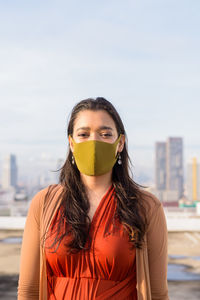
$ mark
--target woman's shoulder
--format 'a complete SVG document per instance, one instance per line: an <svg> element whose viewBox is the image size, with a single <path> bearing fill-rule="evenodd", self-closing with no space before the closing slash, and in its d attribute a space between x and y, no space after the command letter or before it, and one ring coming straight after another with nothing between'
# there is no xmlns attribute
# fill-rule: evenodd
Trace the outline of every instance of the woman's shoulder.
<svg viewBox="0 0 200 300"><path fill-rule="evenodd" d="M29 204L33 207L42 208L40 207L44 206L47 201L47 199L50 200L52 200L53 196L57 195L63 190L63 186L60 184L51 184L46 187L39 190L34 196L31 201L31 204Z"/></svg>
<svg viewBox="0 0 200 300"><path fill-rule="evenodd" d="M141 189L142 197L142 203L146 210L146 214L150 216L162 205L161 201L152 193L146 190Z"/></svg>

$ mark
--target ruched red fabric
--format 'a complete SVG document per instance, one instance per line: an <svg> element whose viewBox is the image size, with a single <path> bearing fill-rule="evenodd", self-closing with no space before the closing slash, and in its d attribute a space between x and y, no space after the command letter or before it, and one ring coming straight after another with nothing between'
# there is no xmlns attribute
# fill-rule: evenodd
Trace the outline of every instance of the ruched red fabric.
<svg viewBox="0 0 200 300"><path fill-rule="evenodd" d="M92 219L89 234L91 238L91 247L87 250L82 250L74 254L67 254L65 243L69 240L65 235L59 246L56 244L50 249L47 248L54 242L59 218L62 217L62 225L59 229L59 233L62 234L66 231L67 221L63 218L63 212L61 208L57 210L48 230L48 237L45 243L45 249L47 273L48 297L49 300L90 300L95 299L100 300L113 299L122 300L137 300L136 279L136 253L135 248L131 248L128 232L117 218L114 223L112 222L116 208L115 193L113 183L104 195L99 204ZM88 239L85 246L89 245ZM56 253L50 253L56 249Z"/></svg>

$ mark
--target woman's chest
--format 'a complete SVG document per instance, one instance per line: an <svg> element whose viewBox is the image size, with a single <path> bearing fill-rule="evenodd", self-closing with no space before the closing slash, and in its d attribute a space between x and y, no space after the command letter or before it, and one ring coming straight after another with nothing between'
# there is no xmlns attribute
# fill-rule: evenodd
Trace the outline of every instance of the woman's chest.
<svg viewBox="0 0 200 300"><path fill-rule="evenodd" d="M51 253L46 249L46 255L47 265L50 272L58 276L77 277L84 277L101 278L115 280L122 280L131 274L135 267L135 258L136 252L129 241L128 233L127 232L119 221L113 219L111 216L107 218L102 218L101 222L93 222L90 229L89 236L85 245L86 249L73 254L68 254L66 245L69 239L67 235L61 240L60 244L55 253ZM52 233L46 242L46 246L49 246L54 240L54 235ZM57 249L55 245L54 250Z"/></svg>

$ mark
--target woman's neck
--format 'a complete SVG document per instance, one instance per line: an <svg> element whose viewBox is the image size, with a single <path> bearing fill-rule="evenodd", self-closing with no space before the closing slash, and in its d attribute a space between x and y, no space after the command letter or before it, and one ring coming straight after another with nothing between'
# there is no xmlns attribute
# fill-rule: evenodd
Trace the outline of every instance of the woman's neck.
<svg viewBox="0 0 200 300"><path fill-rule="evenodd" d="M88 176L84 174L79 174L81 175L81 179L85 187L86 191L88 195L95 193L96 194L102 194L106 191L112 183L112 169L111 171L105 174L98 176Z"/></svg>

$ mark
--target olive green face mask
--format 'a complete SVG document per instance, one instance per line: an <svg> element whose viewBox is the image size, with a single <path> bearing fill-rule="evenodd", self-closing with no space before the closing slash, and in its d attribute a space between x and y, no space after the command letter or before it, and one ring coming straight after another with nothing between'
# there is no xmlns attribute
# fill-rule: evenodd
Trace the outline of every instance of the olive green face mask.
<svg viewBox="0 0 200 300"><path fill-rule="evenodd" d="M91 140L78 143L75 142L72 137L73 147L73 154L77 167L81 173L91 176L96 176L104 174L110 171L113 167L118 157L118 155L115 156L116 148L121 136L121 133L119 137L115 142L111 144L103 141Z"/></svg>

